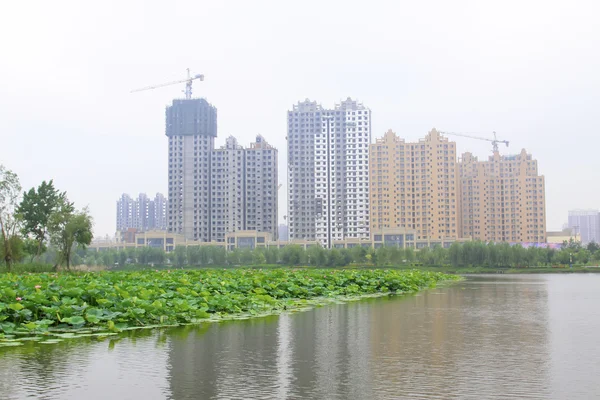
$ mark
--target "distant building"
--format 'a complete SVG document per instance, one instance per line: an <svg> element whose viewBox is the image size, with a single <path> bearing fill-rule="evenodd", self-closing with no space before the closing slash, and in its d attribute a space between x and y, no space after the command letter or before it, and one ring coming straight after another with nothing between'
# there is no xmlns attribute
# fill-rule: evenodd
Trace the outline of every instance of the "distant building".
<svg viewBox="0 0 600 400"><path fill-rule="evenodd" d="M280 240L285 241L289 240L288 227L286 224L280 224L278 228L279 241Z"/></svg>
<svg viewBox="0 0 600 400"><path fill-rule="evenodd" d="M370 233L383 229L407 228L416 231L416 239L459 238L459 226L458 213L459 209L458 176L456 157L456 143L448 140L434 129L417 142L406 142L390 130L380 139L370 146L369 168L370 172Z"/></svg>
<svg viewBox="0 0 600 400"><path fill-rule="evenodd" d="M598 210L573 210L568 212L568 227L576 234L580 235L582 244L587 244L591 242L600 243L600 214Z"/></svg>
<svg viewBox="0 0 600 400"><path fill-rule="evenodd" d="M497 151L486 161L480 161L470 153L464 153L459 163L462 236L484 241L524 243L546 243L545 183L544 176L539 174L537 161L523 149L518 155L501 156Z"/></svg>
<svg viewBox="0 0 600 400"><path fill-rule="evenodd" d="M572 239L577 242L581 242L581 236L570 228L566 228L561 231L549 231L546 233L547 239L547 244L557 244L562 245L565 241L568 242Z"/></svg>
<svg viewBox="0 0 600 400"><path fill-rule="evenodd" d="M136 200L127 194L123 194L117 201L116 226L118 232L123 232L133 228L135 231L144 232L150 230L166 230L166 200L163 194L157 193L154 199L150 200L146 194L141 193Z"/></svg>
<svg viewBox="0 0 600 400"><path fill-rule="evenodd" d="M369 209L368 205L369 181L368 159L371 130L371 110L359 103L349 98L330 109L325 109L316 103L308 100L293 106L293 110L288 112L288 213L289 233L290 239L316 240L326 247L331 247L333 241L348 238L369 238Z"/></svg>

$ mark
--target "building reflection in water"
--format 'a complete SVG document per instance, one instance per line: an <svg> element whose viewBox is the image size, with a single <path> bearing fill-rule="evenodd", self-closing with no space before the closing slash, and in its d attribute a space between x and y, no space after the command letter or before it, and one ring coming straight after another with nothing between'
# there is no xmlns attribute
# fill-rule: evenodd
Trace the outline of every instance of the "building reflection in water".
<svg viewBox="0 0 600 400"><path fill-rule="evenodd" d="M549 398L549 373L547 292L543 278L503 278L499 279L475 280L399 298L381 298L341 305L331 305L308 312L265 318L208 325L203 329L180 338L173 336L170 340L170 387L174 399L211 399L244 398L279 399L285 398L388 399L409 396L439 398L479 398L491 396Z"/></svg>

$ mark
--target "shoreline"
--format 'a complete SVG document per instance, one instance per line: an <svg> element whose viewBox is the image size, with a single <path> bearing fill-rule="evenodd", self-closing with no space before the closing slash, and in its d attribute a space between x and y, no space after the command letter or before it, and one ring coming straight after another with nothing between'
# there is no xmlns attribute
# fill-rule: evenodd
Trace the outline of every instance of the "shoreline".
<svg viewBox="0 0 600 400"><path fill-rule="evenodd" d="M222 270L194 270L84 273L76 274L46 274L6 275L0 278L6 289L0 295L0 303L4 303L0 313L0 348L21 346L28 342L54 344L70 338L95 337L102 339L125 331L191 325L199 325L203 323L245 319L305 311L324 305L357 301L368 298L410 294L463 279L456 275L414 270L323 270L284 269L256 270L246 269Z"/></svg>

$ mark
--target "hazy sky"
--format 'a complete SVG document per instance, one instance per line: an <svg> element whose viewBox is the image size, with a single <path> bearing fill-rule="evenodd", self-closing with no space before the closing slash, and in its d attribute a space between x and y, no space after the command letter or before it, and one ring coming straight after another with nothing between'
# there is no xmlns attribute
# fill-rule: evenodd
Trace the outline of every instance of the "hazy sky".
<svg viewBox="0 0 600 400"><path fill-rule="evenodd" d="M329 107L351 95L373 110L373 140L390 128L410 141L422 137L433 127L443 131L486 133L496 132L510 143L510 154L525 148L538 160L541 173L546 177L548 229L560 229L570 208L600 208L600 140L597 120L600 115L600 1L325 1L60 1L0 1L0 163L17 172L25 189L51 178L79 207L88 205L94 217L97 236L115 232L115 201L122 194L167 192L167 139L164 135L164 107L181 95L182 85L131 94L129 90L185 77L185 67L205 75L205 82L196 83L193 90L218 108L218 146L231 134L246 146L259 133L279 149L280 216L286 215L286 110L307 97ZM457 137L459 152L472 151L482 159L490 155L491 144Z"/></svg>

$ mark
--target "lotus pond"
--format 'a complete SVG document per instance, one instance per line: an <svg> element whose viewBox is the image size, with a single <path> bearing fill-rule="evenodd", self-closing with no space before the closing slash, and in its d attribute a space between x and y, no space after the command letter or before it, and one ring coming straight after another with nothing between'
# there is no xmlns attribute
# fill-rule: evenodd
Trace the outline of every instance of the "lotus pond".
<svg viewBox="0 0 600 400"><path fill-rule="evenodd" d="M284 310L294 311L327 302L352 300L371 295L383 295L389 293L409 293L434 286L441 281L461 279L455 276L432 272L381 270L313 270L276 269L268 270L236 269L223 270L211 269L207 270L191 270L52 274L48 273L23 275L9 274L0 275L0 346L18 346L29 340L48 345L71 337L115 335L124 330L189 324L233 318L242 318L279 313Z"/></svg>

